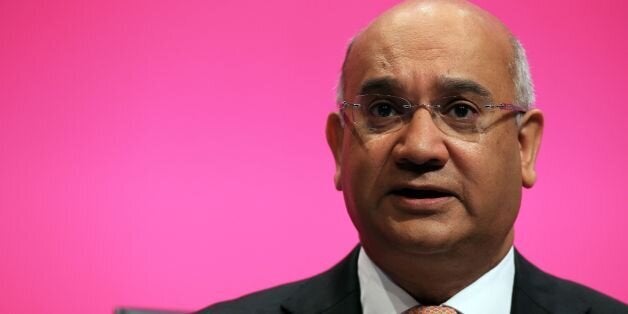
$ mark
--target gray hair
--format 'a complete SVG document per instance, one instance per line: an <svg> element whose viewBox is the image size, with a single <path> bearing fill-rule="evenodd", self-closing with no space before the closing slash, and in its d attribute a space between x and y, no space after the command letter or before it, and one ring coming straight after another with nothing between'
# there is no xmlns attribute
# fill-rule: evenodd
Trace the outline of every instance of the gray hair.
<svg viewBox="0 0 628 314"><path fill-rule="evenodd" d="M530 71L529 65L524 47L516 37L512 36L510 38L511 46L513 50L513 58L509 66L513 81L515 98L514 100L516 104L524 107L530 109L533 107L535 100L535 95L534 86ZM352 38L347 47L338 83L337 84L336 91L337 103L341 103L344 99L344 91L345 83L344 70L347 59L353 45L355 38Z"/></svg>
<svg viewBox="0 0 628 314"><path fill-rule="evenodd" d="M519 40L513 36L511 36L511 43L513 51L513 59L510 65L513 83L515 90L515 100L516 104L523 106L526 108L531 109L535 102L535 95L534 86L525 50L523 46Z"/></svg>

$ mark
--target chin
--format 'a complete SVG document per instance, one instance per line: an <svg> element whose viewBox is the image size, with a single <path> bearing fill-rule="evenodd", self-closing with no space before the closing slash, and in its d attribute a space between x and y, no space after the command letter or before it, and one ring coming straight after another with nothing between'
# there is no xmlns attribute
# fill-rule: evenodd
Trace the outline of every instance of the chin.
<svg viewBox="0 0 628 314"><path fill-rule="evenodd" d="M437 254L449 252L456 246L457 241L455 235L448 226L432 226L420 224L416 226L387 226L385 230L381 230L386 243L385 246L403 253L419 254L423 255L428 254Z"/></svg>
<svg viewBox="0 0 628 314"><path fill-rule="evenodd" d="M406 253L425 255L440 254L450 252L454 246L449 239L440 239L436 237L429 238L423 237L417 237L410 239L399 239L395 242L397 245L399 250Z"/></svg>

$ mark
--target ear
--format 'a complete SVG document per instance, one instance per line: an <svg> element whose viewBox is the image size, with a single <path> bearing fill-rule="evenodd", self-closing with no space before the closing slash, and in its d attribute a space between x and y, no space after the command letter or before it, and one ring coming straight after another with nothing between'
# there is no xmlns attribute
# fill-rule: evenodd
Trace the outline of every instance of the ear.
<svg viewBox="0 0 628 314"><path fill-rule="evenodd" d="M542 136L544 120L542 112L536 108L527 112L521 117L518 137L519 141L522 178L522 185L527 188L533 187L537 176L535 169L535 165L540 146Z"/></svg>
<svg viewBox="0 0 628 314"><path fill-rule="evenodd" d="M335 186L337 190L342 190L341 179L341 169L342 151L344 131L344 127L342 121L341 113L331 112L328 117L326 127L326 136L327 142L330 148L334 158L335 162L335 171L334 180Z"/></svg>

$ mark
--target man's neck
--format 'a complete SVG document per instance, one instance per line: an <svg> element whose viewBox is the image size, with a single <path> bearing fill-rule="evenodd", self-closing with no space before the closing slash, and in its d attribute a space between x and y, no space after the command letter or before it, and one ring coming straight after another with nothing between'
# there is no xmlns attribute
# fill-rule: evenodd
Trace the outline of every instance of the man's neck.
<svg viewBox="0 0 628 314"><path fill-rule="evenodd" d="M389 252L382 256L373 253L381 250L369 250L368 246L363 244L365 250L374 263L388 275L390 279L411 295L420 303L426 305L437 305L441 304L475 281L499 263L507 254L513 243L513 232L511 231L504 242L496 245L492 248L476 249L468 249L456 252L450 252L431 254L410 253L396 250Z"/></svg>

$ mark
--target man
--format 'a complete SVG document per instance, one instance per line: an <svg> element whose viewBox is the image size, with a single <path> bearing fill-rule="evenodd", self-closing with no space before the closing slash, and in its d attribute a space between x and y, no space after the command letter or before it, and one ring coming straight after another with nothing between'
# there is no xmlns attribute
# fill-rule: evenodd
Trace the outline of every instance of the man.
<svg viewBox="0 0 628 314"><path fill-rule="evenodd" d="M339 90L340 113L328 116L326 135L336 163L335 184L343 193L348 212L359 233L361 245L339 264L327 272L306 280L274 288L206 308L202 313L531 313L628 313L626 305L582 286L553 277L538 270L513 249L514 224L520 205L522 187L531 188L537 179L534 166L542 135L543 117L539 110L531 108L534 96L525 54L519 43L495 17L466 1L406 1L380 16L353 40L345 58Z"/></svg>

